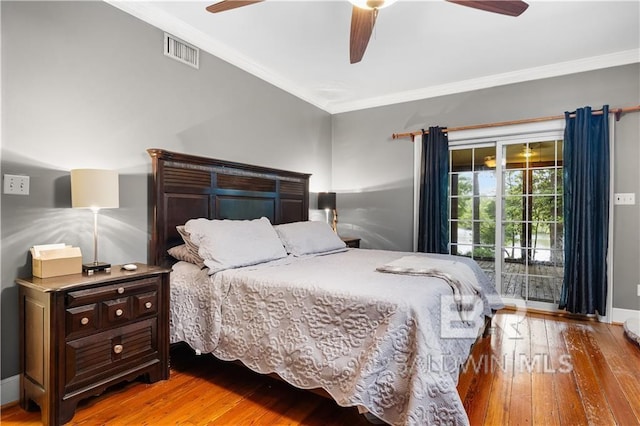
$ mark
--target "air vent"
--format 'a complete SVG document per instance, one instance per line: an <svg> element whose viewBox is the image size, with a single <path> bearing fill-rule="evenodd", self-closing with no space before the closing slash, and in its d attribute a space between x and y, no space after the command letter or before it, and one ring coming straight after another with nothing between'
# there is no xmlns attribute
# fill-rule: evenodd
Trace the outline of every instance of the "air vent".
<svg viewBox="0 0 640 426"><path fill-rule="evenodd" d="M174 59L197 69L199 68L199 49L165 32L164 37L164 54Z"/></svg>

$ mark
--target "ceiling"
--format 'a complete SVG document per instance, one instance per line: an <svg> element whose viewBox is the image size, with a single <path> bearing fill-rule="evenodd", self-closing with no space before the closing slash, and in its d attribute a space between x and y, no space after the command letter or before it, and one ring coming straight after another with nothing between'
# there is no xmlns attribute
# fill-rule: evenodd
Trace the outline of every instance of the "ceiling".
<svg viewBox="0 0 640 426"><path fill-rule="evenodd" d="M440 0L401 0L380 11L369 45L361 62L353 65L349 64L349 37L352 5L346 0L314 1L272 0L215 14L206 11L204 7L216 1L128 1L106 0L111 4L331 113L337 113L602 68L640 62L640 1L528 1L529 7L519 18L494 14Z"/></svg>

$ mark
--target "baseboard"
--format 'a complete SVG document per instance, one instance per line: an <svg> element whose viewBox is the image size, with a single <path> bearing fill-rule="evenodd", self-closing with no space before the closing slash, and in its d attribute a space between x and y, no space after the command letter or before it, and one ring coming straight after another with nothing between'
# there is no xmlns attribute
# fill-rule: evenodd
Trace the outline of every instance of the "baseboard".
<svg viewBox="0 0 640 426"><path fill-rule="evenodd" d="M635 318L640 320L640 310L633 310L618 308L613 308L612 313L612 318L611 316L612 323L618 324L622 324L628 319Z"/></svg>
<svg viewBox="0 0 640 426"><path fill-rule="evenodd" d="M598 316L590 316L568 313L564 311L547 311L528 307L522 311L525 312L529 312L546 315L556 316L583 321L598 321ZM640 310L633 310L618 308L613 308L611 315L611 323L621 325L628 319L633 318L640 319ZM517 311L516 307L509 305L506 301L507 305L502 309L506 310Z"/></svg>
<svg viewBox="0 0 640 426"><path fill-rule="evenodd" d="M9 377L0 381L0 405L4 406L4 405L15 402L19 400L20 390L20 375L14 375L16 376Z"/></svg>

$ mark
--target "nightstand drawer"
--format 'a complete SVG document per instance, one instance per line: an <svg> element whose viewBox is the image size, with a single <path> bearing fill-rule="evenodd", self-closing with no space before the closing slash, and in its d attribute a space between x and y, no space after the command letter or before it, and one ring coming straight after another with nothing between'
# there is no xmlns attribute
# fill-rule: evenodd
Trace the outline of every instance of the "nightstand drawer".
<svg viewBox="0 0 640 426"><path fill-rule="evenodd" d="M92 304L68 309L67 308L65 320L66 336L69 337L78 334L90 333L98 329L98 318L96 304Z"/></svg>
<svg viewBox="0 0 640 426"><path fill-rule="evenodd" d="M119 325L128 321L133 317L131 310L130 301L132 299L127 297L104 301L100 304L101 308L102 324L101 323L102 328L107 328L113 326Z"/></svg>
<svg viewBox="0 0 640 426"><path fill-rule="evenodd" d="M149 315L155 314L158 309L158 295L156 291L152 292L141 294L133 296L134 314L136 318L140 318Z"/></svg>
<svg viewBox="0 0 640 426"><path fill-rule="evenodd" d="M154 317L118 328L67 342L65 350L65 392L76 390L90 383L102 380L141 363L156 358L157 350L157 319Z"/></svg>
<svg viewBox="0 0 640 426"><path fill-rule="evenodd" d="M159 280L157 277L149 278L107 285L96 288L91 288L68 292L66 299L66 306L71 307L94 303L109 299L124 298L133 294L151 291L157 291Z"/></svg>

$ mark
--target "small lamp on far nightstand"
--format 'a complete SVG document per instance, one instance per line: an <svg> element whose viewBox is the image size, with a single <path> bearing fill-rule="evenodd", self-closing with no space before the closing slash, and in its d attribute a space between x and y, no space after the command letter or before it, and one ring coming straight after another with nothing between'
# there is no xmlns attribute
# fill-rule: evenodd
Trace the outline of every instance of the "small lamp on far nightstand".
<svg viewBox="0 0 640 426"><path fill-rule="evenodd" d="M329 224L329 211L331 210L333 213L333 221L331 225L333 230L337 233L337 219L336 196L336 192L319 192L317 200L317 209L324 209L326 213L326 220Z"/></svg>
<svg viewBox="0 0 640 426"><path fill-rule="evenodd" d="M71 171L71 186L72 208L90 208L94 214L94 262L82 265L83 271L90 275L97 271L110 270L111 266L110 264L98 261L98 229L97 225L99 210L105 208L119 208L119 186L117 171L96 169L76 169Z"/></svg>

